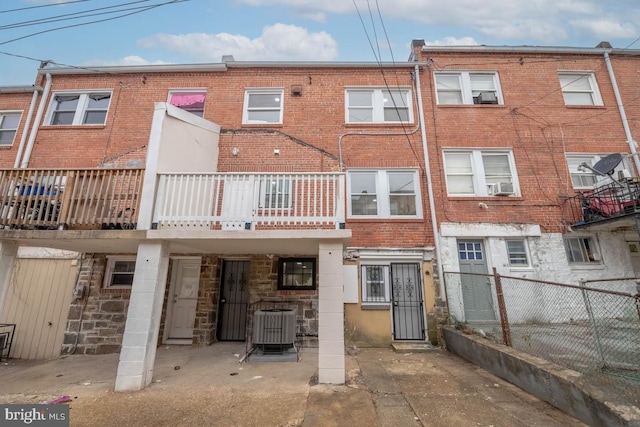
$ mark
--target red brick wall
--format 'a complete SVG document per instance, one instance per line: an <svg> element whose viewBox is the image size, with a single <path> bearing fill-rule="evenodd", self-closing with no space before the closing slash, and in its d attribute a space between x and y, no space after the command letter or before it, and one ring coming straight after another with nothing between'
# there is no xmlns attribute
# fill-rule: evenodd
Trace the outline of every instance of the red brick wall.
<svg viewBox="0 0 640 427"><path fill-rule="evenodd" d="M13 146L0 146L0 168L13 168L21 138L23 134L27 117L33 94L28 92L22 93L0 93L0 111L21 111L22 113L20 123L13 142Z"/></svg>

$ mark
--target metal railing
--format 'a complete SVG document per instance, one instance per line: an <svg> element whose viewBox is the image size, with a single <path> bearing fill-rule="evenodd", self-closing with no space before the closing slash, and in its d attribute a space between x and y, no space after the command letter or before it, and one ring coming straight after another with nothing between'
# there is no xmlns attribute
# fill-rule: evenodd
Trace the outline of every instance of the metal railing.
<svg viewBox="0 0 640 427"><path fill-rule="evenodd" d="M581 224L586 224L626 216L630 214L640 212L640 178L635 177L633 178L626 178L619 181L601 184L595 190L584 191L569 199L571 215L574 225Z"/></svg>
<svg viewBox="0 0 640 427"><path fill-rule="evenodd" d="M574 285L499 275L494 271L494 275L470 274L455 272L445 272L445 279L448 298L459 292L463 277L466 286L486 286L489 280L495 312L495 321L478 322L467 320L458 323L477 331L494 341L583 373L589 381L627 398L636 405L640 404L640 319L640 289L636 288L635 279L627 278L584 281Z"/></svg>
<svg viewBox="0 0 640 427"><path fill-rule="evenodd" d="M247 173L214 173L204 174L176 173L174 174L160 174L153 220L159 228L186 227L231 230L240 229L296 227L333 228L344 222L344 174L336 173L283 173L269 174Z"/></svg>
<svg viewBox="0 0 640 427"><path fill-rule="evenodd" d="M144 169L1 169L0 174L0 225L6 228L31 229L55 229L60 227L93 229L108 228L135 228L144 173Z"/></svg>

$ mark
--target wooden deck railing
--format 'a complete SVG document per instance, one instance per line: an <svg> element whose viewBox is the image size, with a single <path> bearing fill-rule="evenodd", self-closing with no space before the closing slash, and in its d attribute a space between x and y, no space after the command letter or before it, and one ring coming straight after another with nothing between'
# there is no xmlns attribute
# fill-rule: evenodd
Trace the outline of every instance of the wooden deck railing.
<svg viewBox="0 0 640 427"><path fill-rule="evenodd" d="M96 229L136 229L138 207L144 173L144 169L0 169L0 225L6 228L49 229L65 228Z"/></svg>
<svg viewBox="0 0 640 427"><path fill-rule="evenodd" d="M177 173L160 175L153 220L159 228L183 228L187 227L228 230L263 229L321 228L335 228L344 222L344 174L336 173L220 173L200 174Z"/></svg>

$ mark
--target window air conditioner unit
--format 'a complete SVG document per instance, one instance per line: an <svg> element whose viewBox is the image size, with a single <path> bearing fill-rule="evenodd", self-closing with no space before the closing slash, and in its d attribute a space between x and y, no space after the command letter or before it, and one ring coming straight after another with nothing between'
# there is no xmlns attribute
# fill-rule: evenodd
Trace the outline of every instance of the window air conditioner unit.
<svg viewBox="0 0 640 427"><path fill-rule="evenodd" d="M488 190L488 194L492 196L507 196L515 194L514 190L513 183L509 182L500 182L496 183L487 185Z"/></svg>
<svg viewBox="0 0 640 427"><path fill-rule="evenodd" d="M477 97L478 103L481 104L498 104L498 100L495 92L480 92Z"/></svg>

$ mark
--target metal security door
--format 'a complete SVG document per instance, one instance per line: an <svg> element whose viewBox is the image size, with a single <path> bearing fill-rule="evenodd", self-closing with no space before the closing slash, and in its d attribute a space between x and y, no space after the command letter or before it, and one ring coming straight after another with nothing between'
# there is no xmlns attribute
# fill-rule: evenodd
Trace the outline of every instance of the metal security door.
<svg viewBox="0 0 640 427"><path fill-rule="evenodd" d="M495 314L494 312L490 277L485 276L473 275L476 274L488 274L488 269L484 253L482 241L478 240L458 240L458 248L460 271L462 273L474 273L474 274L461 274L461 283L465 317L465 321L491 321L495 320Z"/></svg>
<svg viewBox="0 0 640 427"><path fill-rule="evenodd" d="M425 336L423 300L419 265L414 263L391 263L391 276L394 332L394 338L397 340L424 340Z"/></svg>
<svg viewBox="0 0 640 427"><path fill-rule="evenodd" d="M221 341L244 341L245 339L247 316L247 311L249 299L248 283L250 261L224 261L223 265L222 280L220 296L220 317L218 331L218 339Z"/></svg>

